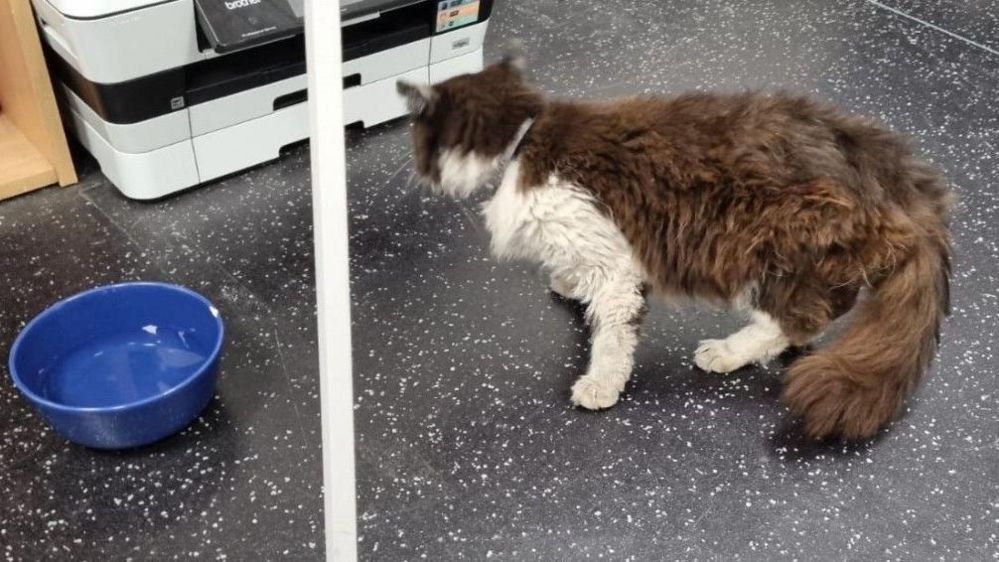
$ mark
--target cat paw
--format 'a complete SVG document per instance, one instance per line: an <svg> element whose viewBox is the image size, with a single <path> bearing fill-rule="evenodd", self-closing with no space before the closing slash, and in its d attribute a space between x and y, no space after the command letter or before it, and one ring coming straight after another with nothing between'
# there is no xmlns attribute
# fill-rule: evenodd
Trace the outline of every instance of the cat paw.
<svg viewBox="0 0 999 562"><path fill-rule="evenodd" d="M574 284L561 278L555 276L551 276L549 287L553 293L566 300L573 300L574 298L572 294L575 288Z"/></svg>
<svg viewBox="0 0 999 562"><path fill-rule="evenodd" d="M572 386L571 401L574 405L591 410L598 410L608 408L614 405L618 400L620 393L614 386L602 381L595 377L587 376L583 376Z"/></svg>
<svg viewBox="0 0 999 562"><path fill-rule="evenodd" d="M717 339L708 339L701 341L694 354L694 362L701 369L708 372L721 373L729 373L742 367L750 361L729 349L725 340Z"/></svg>

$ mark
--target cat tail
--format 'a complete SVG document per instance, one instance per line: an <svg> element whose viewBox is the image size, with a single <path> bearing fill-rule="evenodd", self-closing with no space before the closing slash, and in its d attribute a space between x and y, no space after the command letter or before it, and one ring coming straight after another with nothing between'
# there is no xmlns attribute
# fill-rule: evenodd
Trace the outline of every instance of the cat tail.
<svg viewBox="0 0 999 562"><path fill-rule="evenodd" d="M912 393L932 361L937 348L941 321L949 312L950 245L944 229L939 235L924 237L906 260L873 286L869 298L861 302L851 323L840 336L824 348L793 363L788 372L782 398L793 414L803 418L805 433L816 439L838 434L850 441L867 439L875 434L882 425L897 415L906 397Z"/></svg>

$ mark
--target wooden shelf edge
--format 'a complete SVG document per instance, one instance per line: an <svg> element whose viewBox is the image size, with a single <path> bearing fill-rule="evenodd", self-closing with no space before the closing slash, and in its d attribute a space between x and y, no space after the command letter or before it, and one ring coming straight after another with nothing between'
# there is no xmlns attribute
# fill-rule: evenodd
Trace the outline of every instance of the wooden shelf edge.
<svg viewBox="0 0 999 562"><path fill-rule="evenodd" d="M0 200L16 196L58 182L58 176L54 167L24 136L18 129L4 114L0 112Z"/></svg>
<svg viewBox="0 0 999 562"><path fill-rule="evenodd" d="M55 171L58 182L63 185L75 183L77 179L55 98L30 0L0 0L0 109L21 134ZM0 168L0 193L26 189L41 180L26 183L23 178L12 178L12 174ZM0 151L0 161L6 163L13 159ZM43 177L39 172L35 177Z"/></svg>

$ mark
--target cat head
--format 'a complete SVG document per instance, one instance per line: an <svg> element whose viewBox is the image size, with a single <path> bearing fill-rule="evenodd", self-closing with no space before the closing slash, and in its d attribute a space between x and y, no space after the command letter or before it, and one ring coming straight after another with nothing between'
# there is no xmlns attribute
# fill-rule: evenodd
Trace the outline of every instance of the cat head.
<svg viewBox="0 0 999 562"><path fill-rule="evenodd" d="M542 96L528 85L524 78L524 57L519 54L509 54L501 61L477 73L458 76L435 85L418 84L402 81L397 82L398 93L405 96L413 119L412 130L414 167L418 178L438 191L459 198L466 197L488 182L502 165L504 156L520 133L524 123L540 114L544 102Z"/></svg>

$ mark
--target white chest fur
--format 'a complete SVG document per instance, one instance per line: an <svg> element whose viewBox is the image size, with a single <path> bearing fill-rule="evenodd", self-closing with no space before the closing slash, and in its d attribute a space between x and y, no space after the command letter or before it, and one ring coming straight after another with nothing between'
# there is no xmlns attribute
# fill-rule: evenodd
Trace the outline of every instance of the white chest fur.
<svg viewBox="0 0 999 562"><path fill-rule="evenodd" d="M632 256L630 245L615 223L600 210L597 201L586 191L553 175L545 185L523 189L519 186L520 168L518 161L513 161L507 168L495 196L484 205L483 213L492 238L492 252L499 258L538 260L555 275L577 286L578 296L584 299L591 295L589 280L596 278L623 277L640 281L641 276Z"/></svg>

